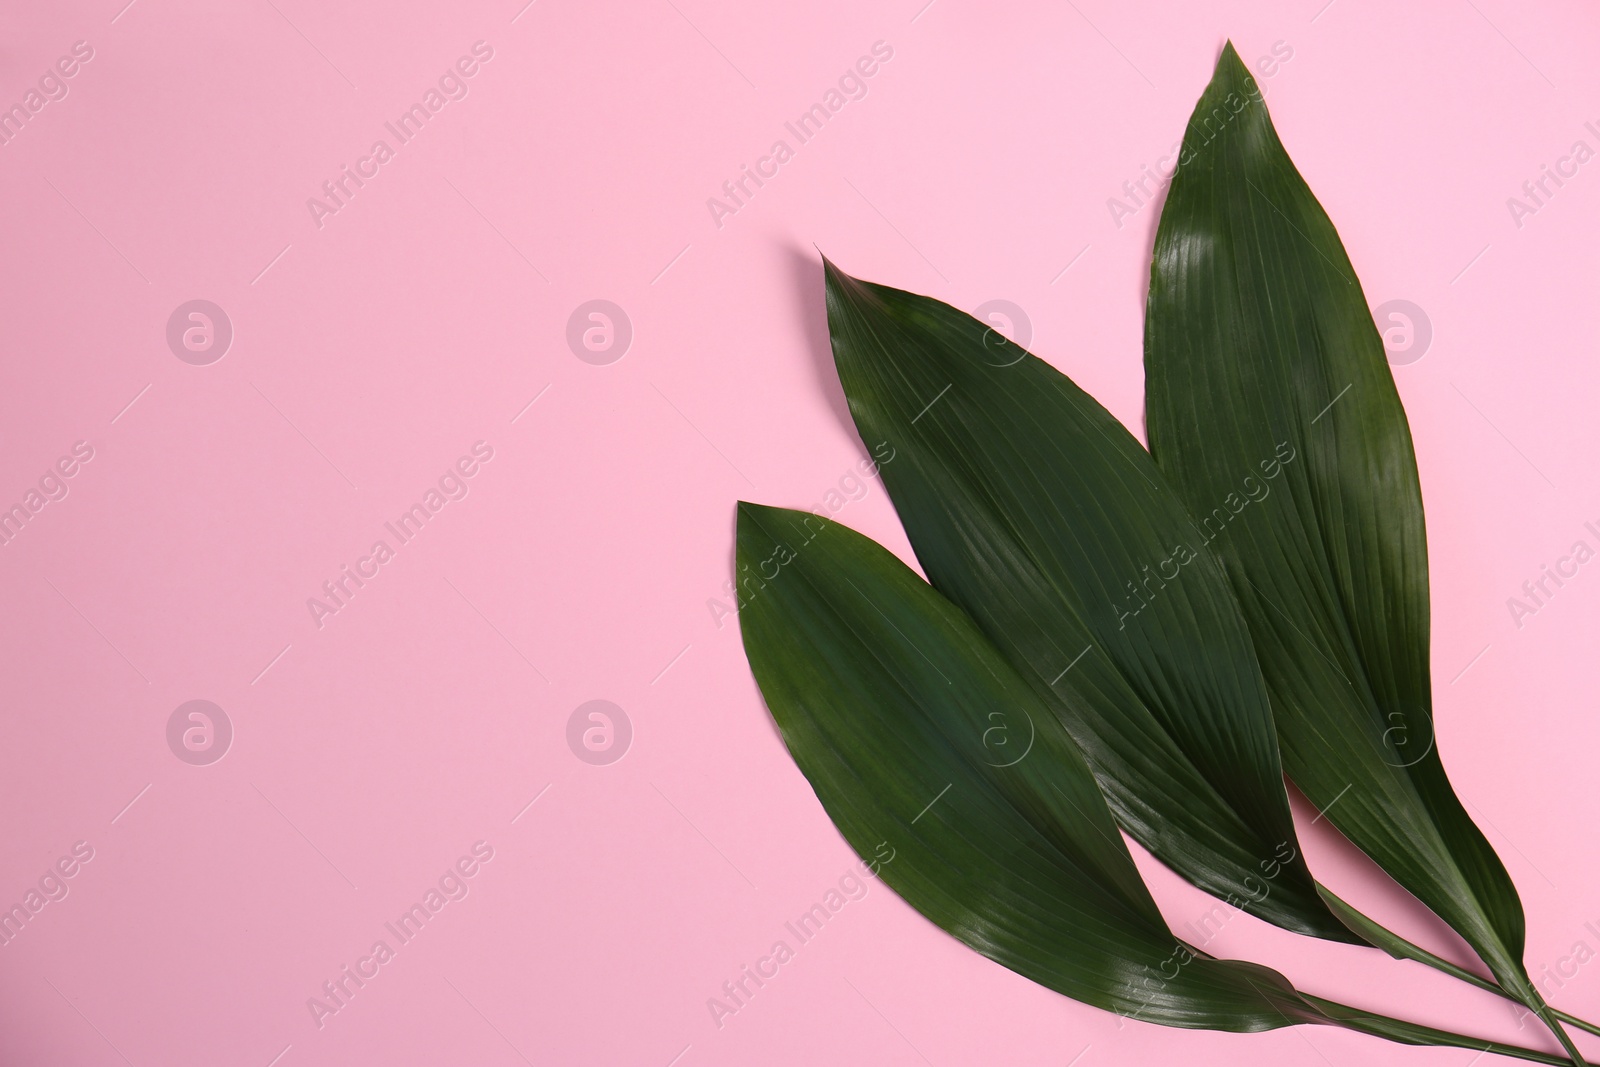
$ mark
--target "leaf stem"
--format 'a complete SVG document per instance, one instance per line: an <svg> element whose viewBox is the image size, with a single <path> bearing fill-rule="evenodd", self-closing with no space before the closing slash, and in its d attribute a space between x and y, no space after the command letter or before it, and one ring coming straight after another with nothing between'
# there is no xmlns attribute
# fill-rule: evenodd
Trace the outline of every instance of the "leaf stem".
<svg viewBox="0 0 1600 1067"><path fill-rule="evenodd" d="M1330 1024L1404 1044L1466 1048L1551 1065L1565 1065L1574 1062L1566 1056L1471 1037L1393 1018L1308 994L1302 993L1302 998L1328 1017Z"/></svg>
<svg viewBox="0 0 1600 1067"><path fill-rule="evenodd" d="M1576 1067L1586 1067L1586 1062L1569 1035L1558 1020L1552 1008L1544 1004L1535 989L1533 998L1540 1002L1537 1006L1537 1012L1541 1019L1561 1043Z"/></svg>
<svg viewBox="0 0 1600 1067"><path fill-rule="evenodd" d="M1568 1051L1574 1063L1583 1063L1583 1059L1559 1023L1565 1023L1600 1036L1600 1026L1544 1004L1528 1005L1491 979L1480 976L1429 951L1386 928L1348 904L1319 882L1316 887L1336 916L1358 934L1396 958L1411 959L1473 986L1529 1008L1530 1012L1540 1017Z"/></svg>

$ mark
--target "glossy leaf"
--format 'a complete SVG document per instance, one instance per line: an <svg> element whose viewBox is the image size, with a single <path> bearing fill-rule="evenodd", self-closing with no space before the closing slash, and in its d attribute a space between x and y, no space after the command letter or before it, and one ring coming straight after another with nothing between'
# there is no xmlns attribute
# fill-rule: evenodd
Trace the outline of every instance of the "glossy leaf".
<svg viewBox="0 0 1600 1067"><path fill-rule="evenodd" d="M1300 854L1286 796L1267 693L1229 582L1214 559L1201 549L1190 515L1131 433L1069 379L972 318L936 300L854 279L826 263L826 293L834 356L850 409L864 441L887 441L896 456L880 472L930 582L973 617L1082 747L1120 824L1152 853L1199 887L1289 929L1337 940L1358 941L1321 901Z"/></svg>
<svg viewBox="0 0 1600 1067"><path fill-rule="evenodd" d="M1146 324L1148 430L1152 454L1186 501L1233 581L1269 684L1286 770L1328 820L1457 931L1481 956L1503 988L1531 1006L1541 1003L1522 966L1524 922L1520 900L1502 864L1451 788L1434 742L1429 670L1428 571L1421 496L1409 428L1366 300L1337 232L1280 143L1257 86L1229 44L1191 119L1156 237Z"/></svg>
<svg viewBox="0 0 1600 1067"><path fill-rule="evenodd" d="M837 827L862 858L879 861L877 875L929 919L993 960L1072 998L1155 1023L1234 1030L1260 1030L1318 1018L1280 976L1262 967L1183 957L1135 868L1092 776L1071 739L970 620L886 550L851 530L804 513L740 504L737 535L739 575L760 575L739 617L751 667L789 750Z"/></svg>
<svg viewBox="0 0 1600 1067"><path fill-rule="evenodd" d="M1299 993L1279 973L1253 963L1215 959L1180 942L1166 926L1137 872L1089 768L1071 738L972 621L890 553L859 534L810 514L741 503L738 516L736 568L746 597L739 621L752 670L789 751L835 825L877 876L931 921L983 955L1059 993L1138 1020L1188 1028L1258 1031L1299 1023L1332 1024L1406 1043L1451 1045L1559 1064L1559 1058L1427 1028Z"/></svg>

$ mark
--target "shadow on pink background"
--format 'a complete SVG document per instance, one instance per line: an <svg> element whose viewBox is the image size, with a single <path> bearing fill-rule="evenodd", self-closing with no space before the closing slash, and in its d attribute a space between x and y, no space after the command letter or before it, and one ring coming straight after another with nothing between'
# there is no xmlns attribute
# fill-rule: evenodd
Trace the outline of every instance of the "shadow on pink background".
<svg viewBox="0 0 1600 1067"><path fill-rule="evenodd" d="M1581 140L1600 150L1595 12L1580 3L1119 4L819 3L779 8L687 1L320 5L299 0L73 0L0 12L0 104L24 107L0 150L5 217L0 507L41 505L0 550L6 701L0 903L54 895L0 949L0 1063L21 1065L202 1064L1004 1064L1469 1063L1464 1050L1413 1050L1324 1029L1229 1037L1128 1023L1039 989L960 946L872 883L731 1017L707 1008L855 863L777 740L725 609L735 498L804 507L844 500L837 518L909 554L882 487L853 479L863 456L827 363L814 242L849 271L973 308L1009 301L1005 325L1139 429L1143 291L1156 206L1125 191L1174 146L1225 36L1257 70L1283 139L1340 228L1374 308L1403 300L1395 371L1416 435L1429 518L1440 745L1459 791L1508 865L1529 911L1528 968L1560 1006L1600 1015L1600 946L1592 685L1600 563L1582 568L1528 614L1507 606L1600 523L1594 430L1599 163L1590 163L1530 212L1507 206ZM1502 1002L1374 952L1297 939L1240 916L1206 948L1274 965L1312 993L1544 1047ZM1325 882L1445 952L1460 948L1312 826L1307 845ZM1202 921L1212 902L1140 856L1174 928ZM850 71L845 104L802 143L788 128Z"/></svg>

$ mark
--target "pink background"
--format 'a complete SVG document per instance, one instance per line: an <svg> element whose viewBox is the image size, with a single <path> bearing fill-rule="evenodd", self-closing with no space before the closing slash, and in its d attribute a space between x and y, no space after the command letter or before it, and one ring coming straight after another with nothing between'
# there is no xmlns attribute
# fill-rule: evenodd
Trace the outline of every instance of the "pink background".
<svg viewBox="0 0 1600 1067"><path fill-rule="evenodd" d="M1227 34L1251 64L1281 42L1294 56L1261 80L1283 138L1342 232L1372 305L1407 299L1432 321L1432 348L1396 372L1417 439L1431 532L1440 744L1458 787L1519 884L1529 915L1528 965L1562 1007L1600 1017L1600 966L1567 963L1577 942L1600 951L1592 667L1600 563L1590 564L1518 628L1505 603L1600 520L1595 434L1599 161L1517 227L1505 202L1600 122L1595 11L1577 2L1125 4L617 2L313 3L308 0L68 0L0 12L0 104L16 101L80 39L95 55L0 152L5 389L0 390L0 506L10 508L80 439L95 455L0 553L6 717L0 760L0 904L17 901L79 840L95 855L0 953L0 1062L8 1064L920 1064L1324 1063L1468 1064L1466 1050L1411 1050L1324 1028L1237 1037L1129 1024L1036 987L956 944L875 884L719 1029L705 1004L844 874L853 859L783 750L750 677L732 619L719 628L708 605L729 573L734 500L816 506L862 458L827 358L814 241L849 271L973 307L1000 298L1026 309L1035 349L1139 427L1142 294L1156 207L1114 225L1106 203L1175 142ZM1280 966L1307 990L1544 1047L1502 1002L1374 952L1322 945L1237 917L1207 948ZM481 439L494 450L468 487L319 629L306 604ZM494 58L336 214L315 223L305 204L480 39ZM306 1005L479 840L494 849L469 886L320 1028ZM1325 822L1306 838L1324 880L1444 951L1457 946L1324 836ZM236 335L220 362L190 366L167 348L167 317L196 297L222 306ZM621 361L593 366L567 348L568 315L596 297L625 308L635 336ZM223 760L195 767L167 747L168 716L194 698L223 707L236 733ZM568 717L591 698L624 708L634 735L621 761L591 766L567 746ZM783 130L879 40L894 54L810 144ZM705 201L783 138L795 156L719 229ZM837 517L906 553L888 498L874 482ZM1174 927L1200 919L1211 902L1140 856Z"/></svg>

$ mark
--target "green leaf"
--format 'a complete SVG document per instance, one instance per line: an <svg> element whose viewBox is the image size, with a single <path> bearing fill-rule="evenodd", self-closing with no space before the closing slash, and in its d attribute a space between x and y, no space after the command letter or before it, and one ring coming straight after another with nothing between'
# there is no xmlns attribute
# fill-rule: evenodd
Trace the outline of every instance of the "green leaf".
<svg viewBox="0 0 1600 1067"><path fill-rule="evenodd" d="M1285 928L1336 940L1359 941L1324 905L1300 855L1284 786L1269 701L1243 619L1222 569L1199 545L1193 521L1138 442L1100 405L1051 366L1006 342L980 322L934 299L856 280L825 263L828 314L838 372L862 438L895 449L880 473L931 583L973 617L1081 746L1120 824L1153 854L1196 885Z"/></svg>
<svg viewBox="0 0 1600 1067"><path fill-rule="evenodd" d="M1139 876L1090 772L1069 736L971 621L885 549L854 532L806 513L740 504L736 562L747 600L739 619L750 664L787 747L842 835L892 888L929 919L990 959L1069 997L1148 1022L1250 1032L1323 1019L1278 973L1252 964L1206 959L1185 950L1167 928Z"/></svg>
<svg viewBox="0 0 1600 1067"><path fill-rule="evenodd" d="M1145 337L1149 440L1156 460L1186 501L1233 581L1267 679L1288 774L1336 827L1471 944L1503 987L1530 1007L1541 1003L1522 965L1524 922L1520 901L1504 867L1451 788L1434 742L1430 688L1428 574L1422 503L1409 428L1365 297L1336 231L1280 143L1259 90L1229 44L1191 118L1155 240Z"/></svg>
<svg viewBox="0 0 1600 1067"><path fill-rule="evenodd" d="M1174 938L1141 881L1090 770L1070 737L972 621L884 548L854 532L812 514L740 503L735 567L746 599L739 621L751 667L788 749L842 835L880 878L927 918L983 955L1052 990L1137 1020L1189 1028L1256 1032L1298 1023L1331 1024L1409 1044L1446 1045L1560 1064L1561 1058L1424 1027L1297 992L1281 974L1253 963L1214 959Z"/></svg>

